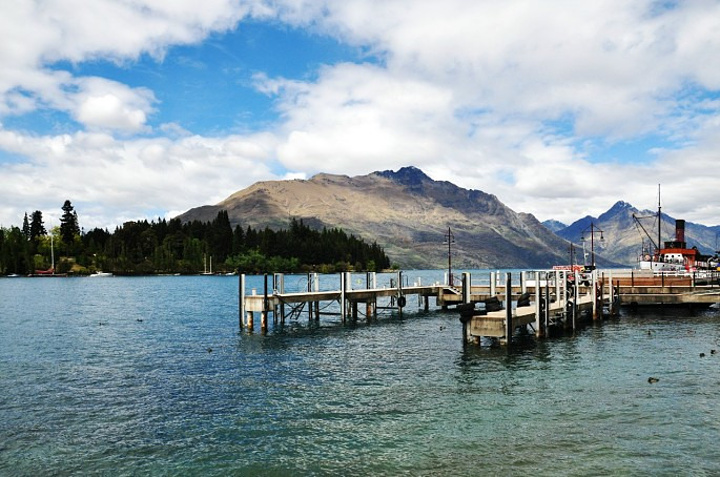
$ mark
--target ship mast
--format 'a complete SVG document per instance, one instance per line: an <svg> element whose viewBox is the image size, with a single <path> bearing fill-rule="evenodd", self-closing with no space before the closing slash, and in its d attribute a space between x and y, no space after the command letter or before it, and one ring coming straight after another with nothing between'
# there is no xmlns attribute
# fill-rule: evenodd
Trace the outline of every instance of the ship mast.
<svg viewBox="0 0 720 477"><path fill-rule="evenodd" d="M661 199L660 190L660 184L658 184L658 239L657 243L658 251L658 256L659 256L661 245L661 226L662 222L661 211L661 204L660 197Z"/></svg>

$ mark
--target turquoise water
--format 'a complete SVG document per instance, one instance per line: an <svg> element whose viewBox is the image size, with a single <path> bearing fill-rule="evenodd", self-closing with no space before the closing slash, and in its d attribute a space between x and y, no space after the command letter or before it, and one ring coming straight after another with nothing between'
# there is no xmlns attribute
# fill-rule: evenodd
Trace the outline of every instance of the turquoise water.
<svg viewBox="0 0 720 477"><path fill-rule="evenodd" d="M238 333L237 277L104 278L0 279L0 475L553 475L720 475L717 444L720 440L720 315L715 310L694 314L666 311L623 316L585 329L574 336L542 341L513 349L464 347L456 313L414 311L403 316L383 315L373 322L340 323L337 317L323 317L318 325L303 315L263 334ZM303 277L287 277L286 286L304 287ZM262 280L254 277L249 285L262 290Z"/></svg>

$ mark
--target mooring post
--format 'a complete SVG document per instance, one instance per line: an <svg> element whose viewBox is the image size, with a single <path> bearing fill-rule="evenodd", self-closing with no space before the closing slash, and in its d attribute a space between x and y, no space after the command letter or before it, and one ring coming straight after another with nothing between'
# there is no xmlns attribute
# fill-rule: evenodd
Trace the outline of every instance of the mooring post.
<svg viewBox="0 0 720 477"><path fill-rule="evenodd" d="M535 288L535 329L536 337L540 338L544 336L541 316L542 312L541 302L542 300L539 283L540 281L540 272L536 271L534 272Z"/></svg>
<svg viewBox="0 0 720 477"><path fill-rule="evenodd" d="M375 288L373 284L374 280L373 276L375 272L371 272L367 271L366 274L366 290L370 290ZM370 296L366 302L366 318L369 323L372 316L373 300ZM372 295L374 298L375 294Z"/></svg>
<svg viewBox="0 0 720 477"><path fill-rule="evenodd" d="M403 309L406 304L406 300L403 294L403 290L402 279L403 275L402 271L397 271L397 294L398 298L397 300L398 308L398 312L401 317L403 313Z"/></svg>
<svg viewBox="0 0 720 477"><path fill-rule="evenodd" d="M243 329L243 323L245 315L245 298L246 290L245 292L246 282L246 276L242 272L239 276L239 329L241 332Z"/></svg>
<svg viewBox="0 0 720 477"><path fill-rule="evenodd" d="M616 282L615 287L612 298L615 305L614 312L614 316L619 316L620 312L620 304L621 300L620 295L620 281L619 278Z"/></svg>
<svg viewBox="0 0 720 477"><path fill-rule="evenodd" d="M603 319L604 295L604 287L605 285L604 272L599 274L599 285L598 308L598 319Z"/></svg>
<svg viewBox="0 0 720 477"><path fill-rule="evenodd" d="M312 291L312 273L308 272L307 277L307 281L306 288L308 293ZM309 321L311 321L313 316L313 303L312 301L308 301L308 317Z"/></svg>
<svg viewBox="0 0 720 477"><path fill-rule="evenodd" d="M275 274L275 292L281 295L285 293L284 286L284 274L280 273ZM280 299L280 320L283 325L285 322L285 304L281 297Z"/></svg>
<svg viewBox="0 0 720 477"><path fill-rule="evenodd" d="M608 309L610 316L614 316L614 312L613 297L614 297L613 290L613 277L612 270L608 270L608 287L607 291L608 295L608 305L609 303Z"/></svg>
<svg viewBox="0 0 720 477"><path fill-rule="evenodd" d="M495 272L490 272L490 296L492 297L496 296L496 277Z"/></svg>
<svg viewBox="0 0 720 477"><path fill-rule="evenodd" d="M463 302L465 304L469 304L471 301L471 274L468 272L462 272Z"/></svg>
<svg viewBox="0 0 720 477"><path fill-rule="evenodd" d="M544 326L545 334L548 335L549 333L550 310L551 304L550 300L549 277L547 271L545 274L545 278L546 284L544 289L545 299L544 322Z"/></svg>
<svg viewBox="0 0 720 477"><path fill-rule="evenodd" d="M593 320L598 320L598 289L597 270L593 270L591 273L592 277L592 295L593 309L592 307Z"/></svg>
<svg viewBox="0 0 720 477"><path fill-rule="evenodd" d="M315 272L313 273L313 277L314 291L319 293L320 289L320 285L319 274ZM318 301L314 302L315 313L315 317L316 321L319 321L320 315L320 303L321 302Z"/></svg>
<svg viewBox="0 0 720 477"><path fill-rule="evenodd" d="M558 305L564 306L564 300L565 298L562 293L561 275L562 271L556 270L552 272L555 284L555 296L557 297Z"/></svg>
<svg viewBox="0 0 720 477"><path fill-rule="evenodd" d="M268 322L267 324L268 318L269 305L268 294L268 274L264 274L264 286L263 305L261 315L261 332L266 332L268 328Z"/></svg>
<svg viewBox="0 0 720 477"><path fill-rule="evenodd" d="M512 343L512 337L514 329L513 325L512 306L512 290L511 273L508 272L506 275L505 296L506 318L506 343L509 347Z"/></svg>
<svg viewBox="0 0 720 477"><path fill-rule="evenodd" d="M574 285L573 289L574 293L573 304L572 328L575 332L577 323L576 322L576 318L579 310L578 306L579 292L579 273L576 269L573 273L574 273L574 279L573 283Z"/></svg>
<svg viewBox="0 0 720 477"><path fill-rule="evenodd" d="M341 308L341 316L344 325L347 312L346 305L346 272L341 272L340 275L341 295L340 302Z"/></svg>
<svg viewBox="0 0 720 477"><path fill-rule="evenodd" d="M273 319L273 323L276 325L278 322L278 306L275 300L274 299L272 305ZM276 295L277 291L277 274L273 273L272 276L272 286L271 288L273 297Z"/></svg>

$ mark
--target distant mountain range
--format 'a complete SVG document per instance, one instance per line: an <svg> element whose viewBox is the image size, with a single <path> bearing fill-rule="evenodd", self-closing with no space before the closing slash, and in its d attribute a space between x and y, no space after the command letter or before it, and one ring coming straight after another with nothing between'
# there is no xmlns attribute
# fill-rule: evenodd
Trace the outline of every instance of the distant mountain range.
<svg viewBox="0 0 720 477"><path fill-rule="evenodd" d="M576 263L583 263L581 237L586 237L586 252L590 252L590 225L602 231L603 243L597 233L595 246L596 264L601 267L634 266L643 244L642 232L633 219L633 215L652 216L652 211L639 211L621 200L599 217L585 217L568 226L556 221L541 223L531 214L514 212L492 195L481 191L464 189L446 181L435 181L416 167L405 167L395 171L381 171L362 176L350 177L343 175L317 174L310 179L260 182L233 194L218 204L193 208L178 217L183 221L212 221L220 210L227 210L232 226L280 229L288 227L291 219L295 218L314 228L339 228L383 247L393 262L404 268L447 268L449 251L454 268L546 268L570 262L570 242L575 243ZM706 253L714 252L718 228L686 223L686 240ZM663 240L670 240L674 235L674 219L663 214ZM643 219L644 227L653 231L652 219ZM452 240L448 246L448 230Z"/></svg>
<svg viewBox="0 0 720 477"><path fill-rule="evenodd" d="M632 266L636 264L643 249L649 250L653 248L651 241L657 242L658 230L657 211L640 210L625 202L619 201L606 212L597 217L586 216L567 226L557 221L551 220L543 223L548 229L552 230L559 236L580 246L581 254L584 236L586 252L590 252L590 226L601 232L595 233L595 256L606 260ZM695 246L704 254L713 254L717 251L720 226L712 227L686 222L685 227L685 239L689 247ZM662 242L673 240L675 236L676 218L663 213L660 234ZM639 217L637 222L632 216ZM599 241L601 235L604 241Z"/></svg>
<svg viewBox="0 0 720 477"><path fill-rule="evenodd" d="M476 190L468 190L444 181L435 181L415 167L406 167L396 171L383 171L355 177L341 175L319 174L308 180L271 181L257 183L232 195L218 204L194 208L179 216L182 221L208 221L214 219L220 210L227 210L232 225L251 226L255 228L286 228L293 217L312 227L341 228L368 241L375 241L384 248L392 261L404 268L447 268L449 250L454 268L517 268L548 267L568 260L566 242L546 228L533 215L514 212L492 195ZM448 247L448 228L453 239Z"/></svg>

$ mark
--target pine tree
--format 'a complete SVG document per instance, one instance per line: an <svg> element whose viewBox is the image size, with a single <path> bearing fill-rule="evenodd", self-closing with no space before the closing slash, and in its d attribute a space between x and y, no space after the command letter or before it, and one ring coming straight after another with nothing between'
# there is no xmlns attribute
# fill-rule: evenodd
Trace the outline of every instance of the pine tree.
<svg viewBox="0 0 720 477"><path fill-rule="evenodd" d="M80 234L80 229L78 223L78 219L70 200L66 200L62 208L63 214L60 220L60 234L63 241L68 246L74 242L75 236Z"/></svg>
<svg viewBox="0 0 720 477"><path fill-rule="evenodd" d="M26 240L28 240L31 238L30 231L30 227L27 213L25 213L24 216L22 228L22 233Z"/></svg>
<svg viewBox="0 0 720 477"><path fill-rule="evenodd" d="M31 215L30 228L30 240L35 239L41 236L47 235L47 232L44 226L42 215L42 211L37 210Z"/></svg>

